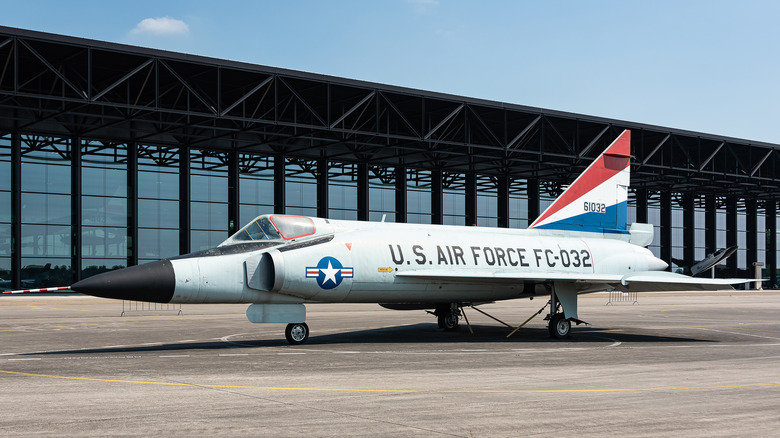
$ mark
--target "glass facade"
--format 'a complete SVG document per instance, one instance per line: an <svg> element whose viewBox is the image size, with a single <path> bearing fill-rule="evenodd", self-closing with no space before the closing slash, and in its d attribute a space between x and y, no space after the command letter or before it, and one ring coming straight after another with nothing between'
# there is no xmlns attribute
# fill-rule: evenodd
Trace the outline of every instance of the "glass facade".
<svg viewBox="0 0 780 438"><path fill-rule="evenodd" d="M432 222L431 211L432 200L431 191L432 178L431 171L425 170L407 169L407 222L412 223L429 224Z"/></svg>
<svg viewBox="0 0 780 438"><path fill-rule="evenodd" d="M508 204L509 210L509 228L518 229L527 228L530 223L528 204L527 180L523 179L511 179L509 185L509 200Z"/></svg>
<svg viewBox="0 0 780 438"><path fill-rule="evenodd" d="M228 235L230 161L226 153L140 144L133 153L128 145L89 139L75 139L20 134L18 154L14 154L11 134L0 134L0 225L0 288L9 289L15 281L26 288L72 284L74 279L129 265L137 254L138 264L178 255L184 239L189 238L191 252L219 245ZM318 205L318 161L285 158L284 205L275 206L277 158L238 153L238 185L237 212L242 226L261 214L273 213L276 208L284 208L287 214L313 216L324 207L329 218L356 220L359 208L359 168L358 164L328 161L327 206ZM404 168L406 184L398 188L395 168L368 165L368 218L372 221L396 221L396 200L406 198L407 223L431 223L434 175L430 170ZM755 220L755 248L751 248L749 205L746 201L719 197L715 203L715 248L726 248L728 235L740 246L733 262L739 271L753 273L749 260L767 264L772 258L766 252L779 237L768 230L771 225L780 226L780 219L769 214L777 210L759 202ZM693 198L693 238L687 234L684 197L676 192L665 198L658 192L648 192L648 222L655 225L654 239L649 248L658 257L661 253L661 215L664 208L670 215L670 254L676 263L692 253L684 246L692 241L693 256L697 261L706 257L706 197ZM466 173L441 171L441 211L443 224L466 225L467 199L475 200L477 226L498 226L499 192L497 177L475 175L476 191L470 199ZM508 180L508 227L524 229L533 218L529 217L528 180L517 178ZM540 181L539 212L551 204L561 187ZM628 223L637 221L637 191L629 190ZM13 199L19 199L18 224L12 222ZM18 198L14 198L15 183L12 178L17 165L19 173ZM19 254L13 253L13 232L19 232ZM189 230L181 215L189 202ZM137 194L137 219L131 216ZM661 206L661 199L671 199L671 205ZM181 163L189 163L188 172L182 172ZM137 224L135 243L130 239ZM137 176L129 173L137 167ZM726 230L734 223L736 230Z"/></svg>
<svg viewBox="0 0 780 438"><path fill-rule="evenodd" d="M456 173L443 172L442 179L443 190L442 191L442 201L443 225L473 225L466 223L466 189L465 185L466 177L464 174Z"/></svg>
<svg viewBox="0 0 780 438"><path fill-rule="evenodd" d="M21 266L20 279L23 288L36 288L56 285L71 284L74 277L71 265L71 184L71 145L68 139L30 135L21 135Z"/></svg>
<svg viewBox="0 0 780 438"><path fill-rule="evenodd" d="M357 220L357 164L351 164L328 162L328 218L347 220Z"/></svg>
<svg viewBox="0 0 780 438"><path fill-rule="evenodd" d="M682 267L684 266L684 244L685 240L684 233L684 217L682 203L682 195L673 193L672 198L671 213L672 219L671 223L672 229L672 258L675 265Z"/></svg>
<svg viewBox="0 0 780 438"><path fill-rule="evenodd" d="M239 154L240 178L239 183L240 209L239 218L241 227L260 215L274 213L274 158L253 155Z"/></svg>
<svg viewBox="0 0 780 438"><path fill-rule="evenodd" d="M317 165L316 161L298 160L287 159L285 165L285 213L292 215L313 216L317 216L317 183L316 179Z"/></svg>
<svg viewBox="0 0 780 438"><path fill-rule="evenodd" d="M370 166L369 171L369 221L381 221L384 215L387 222L396 222L395 210L396 190L395 184L396 180L395 175L396 169L374 166Z"/></svg>
<svg viewBox="0 0 780 438"><path fill-rule="evenodd" d="M737 258L737 270L747 270L747 235L746 231L747 221L745 206L744 201L739 201L737 204L737 241L738 249L736 254L733 256ZM752 274L752 265L749 273Z"/></svg>
<svg viewBox="0 0 780 438"><path fill-rule="evenodd" d="M497 219L498 213L498 190L497 186L498 182L497 177L477 176L477 226L497 227L498 223Z"/></svg>
<svg viewBox="0 0 780 438"><path fill-rule="evenodd" d="M118 269L126 266L128 242L127 229L128 222L127 195L127 146L119 144L107 144L95 141L83 141L81 145L81 191L82 195L81 202L82 228L81 232L82 276L86 277L109 270Z"/></svg>
<svg viewBox="0 0 780 438"><path fill-rule="evenodd" d="M138 224L137 250L139 263L144 263L178 255L180 246L179 242L180 236L179 230L180 222L179 214L180 200L179 168L180 164L179 149L159 146L150 146L144 145L138 147Z"/></svg>
<svg viewBox="0 0 780 438"><path fill-rule="evenodd" d="M192 150L190 157L190 197L191 251L197 251L215 247L228 237L228 164L227 154L218 152L198 150Z"/></svg>

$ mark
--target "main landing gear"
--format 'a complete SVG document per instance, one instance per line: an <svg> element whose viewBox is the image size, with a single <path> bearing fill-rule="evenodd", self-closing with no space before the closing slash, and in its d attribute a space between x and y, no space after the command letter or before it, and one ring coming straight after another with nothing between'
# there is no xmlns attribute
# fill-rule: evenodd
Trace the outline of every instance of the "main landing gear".
<svg viewBox="0 0 780 438"><path fill-rule="evenodd" d="M566 319L563 313L556 313L549 318L548 330L551 338L558 339L562 339L570 337L571 325L571 321Z"/></svg>
<svg viewBox="0 0 780 438"><path fill-rule="evenodd" d="M550 307L550 313L546 318L548 321L548 331L551 338L556 339L564 339L569 337L571 333L571 323L584 324L589 325L585 322L577 319L577 291L572 289L570 285L562 285L556 284L551 292ZM567 310L564 314L562 306ZM571 317L566 317L567 312Z"/></svg>
<svg viewBox="0 0 780 438"><path fill-rule="evenodd" d="M290 345L297 345L304 344L308 340L309 336L309 329L306 323L291 323L286 326L285 332L285 336Z"/></svg>
<svg viewBox="0 0 780 438"><path fill-rule="evenodd" d="M446 331L457 331L459 328L459 320L461 316L461 312L456 302L447 304L438 304L434 312L432 312L437 318L438 326Z"/></svg>

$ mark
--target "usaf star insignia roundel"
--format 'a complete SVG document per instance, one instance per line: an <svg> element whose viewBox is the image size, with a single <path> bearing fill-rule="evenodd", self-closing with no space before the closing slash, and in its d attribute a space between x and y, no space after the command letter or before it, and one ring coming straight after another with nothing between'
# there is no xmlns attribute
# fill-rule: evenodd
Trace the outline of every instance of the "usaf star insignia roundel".
<svg viewBox="0 0 780 438"><path fill-rule="evenodd" d="M338 286L344 278L353 278L353 267L345 267L336 259L327 255L319 261L316 267L306 267L306 278L316 278L317 284L323 289L332 289Z"/></svg>

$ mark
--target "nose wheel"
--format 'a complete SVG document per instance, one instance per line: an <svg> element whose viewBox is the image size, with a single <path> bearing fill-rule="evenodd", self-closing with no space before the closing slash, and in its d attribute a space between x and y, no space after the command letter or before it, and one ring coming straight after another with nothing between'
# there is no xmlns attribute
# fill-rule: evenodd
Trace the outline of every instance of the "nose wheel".
<svg viewBox="0 0 780 438"><path fill-rule="evenodd" d="M291 323L286 326L285 334L287 341L292 345L299 345L304 343L308 340L309 336L309 329L306 323Z"/></svg>

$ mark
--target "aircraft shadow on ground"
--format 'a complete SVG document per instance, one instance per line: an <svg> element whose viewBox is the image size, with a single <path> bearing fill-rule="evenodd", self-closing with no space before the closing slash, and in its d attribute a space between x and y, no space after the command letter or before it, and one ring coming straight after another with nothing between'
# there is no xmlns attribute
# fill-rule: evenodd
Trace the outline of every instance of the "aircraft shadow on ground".
<svg viewBox="0 0 780 438"><path fill-rule="evenodd" d="M510 331L507 327L487 325L472 325L473 336L465 325L457 331L449 332L441 330L435 324L422 323L416 324L317 335L315 326L307 343L300 347L329 345L347 347L360 344L387 344L467 345L471 348L488 347L492 344L510 344L555 349L556 347L569 348L579 345L595 346L619 341L624 344L692 343L718 342L711 339L663 336L635 333L616 333L594 327L572 328L572 337L562 340L550 340L547 328L523 328L509 338L505 337ZM194 350L233 350L263 347L286 347L294 350L297 346L289 346L284 336L260 339L238 339L231 341L218 341L177 343L53 351L38 353L30 353L25 355L69 355L156 352L170 352Z"/></svg>

